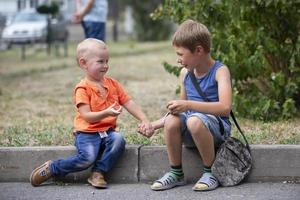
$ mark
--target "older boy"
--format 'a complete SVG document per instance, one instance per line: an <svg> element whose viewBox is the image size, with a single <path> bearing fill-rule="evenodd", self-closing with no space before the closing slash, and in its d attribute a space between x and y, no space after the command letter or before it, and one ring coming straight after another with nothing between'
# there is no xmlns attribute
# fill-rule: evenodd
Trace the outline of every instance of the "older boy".
<svg viewBox="0 0 300 200"><path fill-rule="evenodd" d="M77 154L66 159L62 159L53 161L48 161L33 171L30 177L30 181L33 186L37 186L53 176L64 176L70 173L80 171L88 168L93 165L91 176L87 179L91 185L98 188L106 188L107 184L104 178L104 173L110 171L118 159L121 155L125 148L125 142L122 135L115 130L117 117L122 111L122 106L136 118L142 121L140 126L145 134L153 131L150 123L140 108L123 89L121 85L115 80L109 77L105 76L109 68L108 62L109 58L108 48L104 42L97 39L89 38L77 45L77 60L79 65L85 73L85 78L80 81L76 86L74 92L74 100L77 111L74 121L75 133L75 145L77 149Z"/></svg>
<svg viewBox="0 0 300 200"><path fill-rule="evenodd" d="M178 57L177 62L183 66L179 79L181 85L180 100L173 100L167 103L167 108L170 114L163 119L153 122L154 129L158 129L164 126L165 141L167 149L170 167L170 172L166 173L162 178L154 182L151 188L154 190L163 190L168 189L185 184L184 175L182 168L182 141L187 146L191 147L196 146L201 156L204 167L202 175L198 182L194 185L193 190L198 191L203 191L212 190L218 187L218 181L211 173L211 167L215 158L215 148L219 146L230 134L231 126L228 117L230 113L232 101L232 93L229 69L220 62L213 59L210 54L211 42L211 35L207 28L202 24L192 20L187 20L180 25L173 38L173 46ZM199 95L192 82L189 72L194 73L200 87L210 102L206 102L204 98ZM216 116L220 116L224 129L224 135L221 134L219 123Z"/></svg>

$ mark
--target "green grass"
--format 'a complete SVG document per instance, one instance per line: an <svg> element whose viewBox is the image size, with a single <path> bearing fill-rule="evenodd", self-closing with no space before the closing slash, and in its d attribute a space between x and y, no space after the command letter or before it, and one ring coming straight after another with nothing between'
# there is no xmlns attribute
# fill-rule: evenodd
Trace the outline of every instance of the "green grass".
<svg viewBox="0 0 300 200"><path fill-rule="evenodd" d="M28 48L26 61L21 61L20 49L14 49L0 53L0 146L32 146L55 145L73 145L72 126L75 110L72 100L72 94L75 84L83 77L83 73L76 63L75 56L76 44L69 44L69 57L57 57L53 55L47 55L45 49ZM177 97L174 92L178 82L176 77L165 72L162 65L163 60L175 65L176 57L169 41L163 42L136 43L132 42L108 43L110 51L110 66L109 75L118 80L148 116L152 121L160 118L166 111L166 102ZM243 119L239 119L240 124L252 144L300 144L300 119L267 123ZM125 137L128 144L134 144L157 145L164 144L163 131L159 130L152 138L148 139L136 133L138 121L124 111L118 119L118 129ZM235 128L233 128L233 135L238 136Z"/></svg>

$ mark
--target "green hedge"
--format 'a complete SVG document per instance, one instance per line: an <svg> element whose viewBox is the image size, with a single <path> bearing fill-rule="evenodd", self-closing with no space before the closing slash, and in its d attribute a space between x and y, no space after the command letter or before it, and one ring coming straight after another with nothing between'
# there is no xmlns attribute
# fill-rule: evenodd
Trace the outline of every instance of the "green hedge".
<svg viewBox="0 0 300 200"><path fill-rule="evenodd" d="M179 23L186 19L194 19L208 26L213 36L213 57L222 61L230 68L233 80L234 92L234 110L240 115L249 118L267 120L274 120L286 118L291 118L299 114L300 108L300 42L299 38L300 24L300 2L289 0L247 0L243 1L233 0L220 1L204 0L200 1L180 0L165 0L163 6L158 7L154 13L156 18L171 18L174 22Z"/></svg>

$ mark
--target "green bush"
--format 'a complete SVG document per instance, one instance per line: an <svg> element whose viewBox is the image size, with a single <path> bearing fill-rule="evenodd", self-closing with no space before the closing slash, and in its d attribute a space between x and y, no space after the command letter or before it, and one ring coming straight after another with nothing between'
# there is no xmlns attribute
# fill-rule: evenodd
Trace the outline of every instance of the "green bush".
<svg viewBox="0 0 300 200"><path fill-rule="evenodd" d="M36 8L37 12L41 13L42 14L49 14L53 16L57 14L59 11L59 6L57 2L51 2L51 4L50 5L46 4L43 4L39 6Z"/></svg>
<svg viewBox="0 0 300 200"><path fill-rule="evenodd" d="M212 51L213 57L219 59L223 62L230 68L233 80L234 92L234 108L237 113L242 116L255 119L269 120L273 120L285 118L290 118L296 115L300 109L300 41L299 37L300 25L300 2L291 0L248 0L244 1L232 0L221 1L205 0L201 1L179 0L165 0L163 5L157 8L154 14L156 18L170 18L175 22L179 23L187 19L194 19L204 24L210 29L213 39L213 47Z"/></svg>

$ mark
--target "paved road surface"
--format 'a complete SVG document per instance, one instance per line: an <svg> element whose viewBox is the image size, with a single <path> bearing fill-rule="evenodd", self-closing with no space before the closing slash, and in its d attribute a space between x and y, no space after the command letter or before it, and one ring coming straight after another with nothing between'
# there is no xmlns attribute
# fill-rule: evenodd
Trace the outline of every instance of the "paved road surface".
<svg viewBox="0 0 300 200"><path fill-rule="evenodd" d="M224 188L219 188L216 190L208 192L196 192L192 191L192 185L190 184L182 187L178 187L171 190L158 192L149 190L149 184L142 183L140 184L111 184L109 189L103 190L96 189L86 184L60 184L60 185L52 183L38 187L33 187L28 183L0 183L0 200L35 200L39 199L48 200L92 200L96 199L107 200L161 200L185 200L199 199L234 200L296 200L300 200L300 184L284 183L245 183L236 187Z"/></svg>

